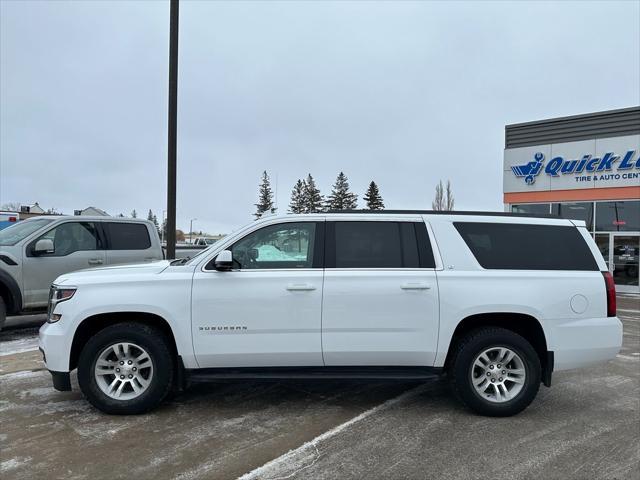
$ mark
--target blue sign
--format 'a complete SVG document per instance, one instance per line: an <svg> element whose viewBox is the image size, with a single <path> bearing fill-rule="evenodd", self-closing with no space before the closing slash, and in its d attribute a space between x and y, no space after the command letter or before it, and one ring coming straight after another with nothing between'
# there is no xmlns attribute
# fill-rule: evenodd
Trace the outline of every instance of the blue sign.
<svg viewBox="0 0 640 480"><path fill-rule="evenodd" d="M581 159L567 160L560 156L554 157L548 162L544 168L544 172L551 177L558 177L562 175L576 174L591 175L600 172L609 172L614 170L623 172L622 176L626 178L625 172L634 169L640 169L640 157L634 160L636 150L629 150L622 158L612 152L608 152L601 157L593 157L589 154L583 155ZM534 154L534 160L522 165L511 167L512 171L516 177L523 177L527 185L531 185L535 182L535 178L542 172L545 158L544 153L538 152ZM635 172L631 178L640 178ZM595 176L593 180L598 180Z"/></svg>

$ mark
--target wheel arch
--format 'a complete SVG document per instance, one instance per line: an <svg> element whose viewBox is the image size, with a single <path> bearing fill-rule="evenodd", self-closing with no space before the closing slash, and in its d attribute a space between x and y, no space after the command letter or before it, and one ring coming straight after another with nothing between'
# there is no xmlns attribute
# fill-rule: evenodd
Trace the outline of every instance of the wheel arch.
<svg viewBox="0 0 640 480"><path fill-rule="evenodd" d="M77 368L78 360L82 349L89 338L101 330L107 327L118 323L127 322L135 322L145 324L158 329L164 334L168 341L169 346L175 358L178 359L178 351L175 336L169 322L164 318L154 313L134 311L121 311L96 314L85 318L77 327L74 334L70 351L69 366L69 371Z"/></svg>
<svg viewBox="0 0 640 480"><path fill-rule="evenodd" d="M550 387L553 368L553 352L549 352L547 341L543 326L538 319L528 314L512 312L490 312L474 314L466 317L459 322L451 338L445 363L445 370L449 367L454 345L469 332L478 328L490 326L504 328L520 335L531 343L539 357L543 373L543 383Z"/></svg>
<svg viewBox="0 0 640 480"><path fill-rule="evenodd" d="M20 289L15 279L10 275L0 269L0 295L4 300L8 314L19 313L22 309L22 297Z"/></svg>

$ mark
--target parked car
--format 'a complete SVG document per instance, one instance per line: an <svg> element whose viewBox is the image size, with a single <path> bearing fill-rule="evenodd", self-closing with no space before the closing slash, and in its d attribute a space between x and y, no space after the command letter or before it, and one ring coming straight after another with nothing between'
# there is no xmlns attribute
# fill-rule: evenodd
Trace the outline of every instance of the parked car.
<svg viewBox="0 0 640 480"><path fill-rule="evenodd" d="M20 214L18 212L4 211L0 211L0 230L6 228L15 224L19 219Z"/></svg>
<svg viewBox="0 0 640 480"><path fill-rule="evenodd" d="M214 244L217 240L216 238L201 237L197 237L193 240L192 245L197 246L207 247Z"/></svg>
<svg viewBox="0 0 640 480"><path fill-rule="evenodd" d="M381 213L357 213L275 216L256 221L188 260L87 270L60 276L51 289L48 323L41 327L39 341L56 390L71 390L70 372L76 369L80 388L90 403L106 413L135 414L155 408L172 389L180 389L195 381L257 378L268 379L305 378L425 379L446 373L458 398L474 411L491 416L508 416L520 412L534 400L541 382L550 387L553 371L582 367L614 358L622 344L622 326L616 315L614 283L584 222L508 214L488 214L388 211Z"/></svg>
<svg viewBox="0 0 640 480"><path fill-rule="evenodd" d="M153 224L145 220L104 217L74 216L41 216L20 221L0 231L0 329L4 324L7 315L47 308L50 285L60 275L73 271L98 266L131 263L149 262L164 259L157 231Z"/></svg>

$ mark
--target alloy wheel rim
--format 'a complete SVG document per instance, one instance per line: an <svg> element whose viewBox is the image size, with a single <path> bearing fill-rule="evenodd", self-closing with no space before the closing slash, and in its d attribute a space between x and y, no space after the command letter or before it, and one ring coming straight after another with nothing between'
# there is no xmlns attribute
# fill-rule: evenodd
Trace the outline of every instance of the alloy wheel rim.
<svg viewBox="0 0 640 480"><path fill-rule="evenodd" d="M526 377L526 369L523 361L517 353L506 347L491 347L483 351L475 358L470 371L471 381L476 392L480 397L493 403L503 403L513 400L524 388Z"/></svg>
<svg viewBox="0 0 640 480"><path fill-rule="evenodd" d="M139 345L128 342L119 342L106 347L99 355L94 368L94 376L97 384L101 391L110 398L117 400L129 400L139 397L147 390L153 377L153 363L147 351Z"/></svg>

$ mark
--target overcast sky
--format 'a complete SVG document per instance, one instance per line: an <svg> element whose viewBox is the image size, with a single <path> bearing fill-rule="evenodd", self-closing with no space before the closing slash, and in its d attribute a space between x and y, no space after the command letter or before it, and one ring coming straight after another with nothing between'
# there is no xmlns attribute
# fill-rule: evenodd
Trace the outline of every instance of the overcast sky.
<svg viewBox="0 0 640 480"><path fill-rule="evenodd" d="M182 1L180 8L180 53L178 141L178 227L188 229L190 218L197 218L193 229L224 233L251 220L261 171L267 170L276 184L278 207L285 212L294 182L312 172L325 195L341 169L360 198L372 178L379 186L388 208L429 208L438 179L451 179L458 209L502 209L502 161L505 124L632 106L640 103L640 2L485 3L235 2ZM153 2L46 2L1 0L0 11L0 202L38 203L69 213L92 204L114 214L154 210L159 218L166 207L166 155L169 2Z"/></svg>

